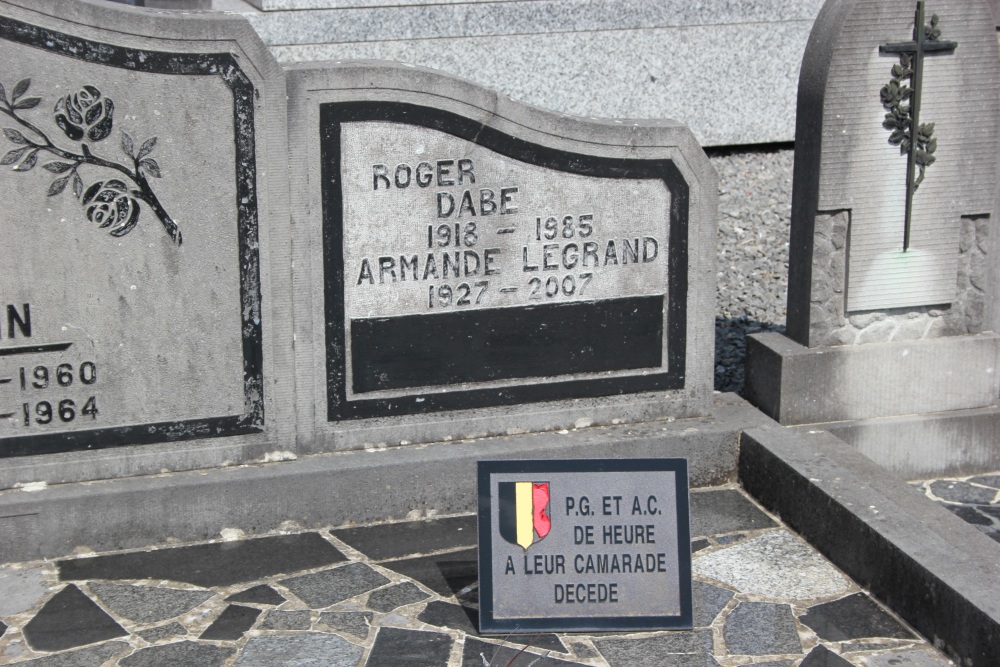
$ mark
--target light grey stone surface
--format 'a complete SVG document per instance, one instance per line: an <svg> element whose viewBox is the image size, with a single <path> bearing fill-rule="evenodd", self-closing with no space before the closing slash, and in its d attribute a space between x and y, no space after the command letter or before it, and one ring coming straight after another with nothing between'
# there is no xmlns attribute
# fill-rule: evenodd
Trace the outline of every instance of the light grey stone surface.
<svg viewBox="0 0 1000 667"><path fill-rule="evenodd" d="M0 568L0 616L9 616L23 612L33 607L44 597L48 594L48 588L45 582L45 571L38 567L18 567L9 566Z"/></svg>
<svg viewBox="0 0 1000 667"><path fill-rule="evenodd" d="M269 610L264 620L260 623L259 628L263 630L308 630L311 626L311 613L307 610L295 610L291 611L273 610Z"/></svg>
<svg viewBox="0 0 1000 667"><path fill-rule="evenodd" d="M389 612L400 606L411 604L427 599L429 595L411 582L405 582L374 591L369 595L366 606L380 612Z"/></svg>
<svg viewBox="0 0 1000 667"><path fill-rule="evenodd" d="M773 604L761 602L740 602L729 615L724 630L724 635L727 647L731 654L747 655L767 655L800 653L802 648L791 607L786 604Z"/></svg>
<svg viewBox="0 0 1000 667"><path fill-rule="evenodd" d="M701 581L694 581L692 585L693 611L693 622L695 627L701 627L710 626L722 610L733 597L733 592Z"/></svg>
<svg viewBox="0 0 1000 667"><path fill-rule="evenodd" d="M135 586L110 583L94 582L89 587L105 606L116 614L140 624L154 623L175 617L196 607L214 596L214 591L183 590L144 586Z"/></svg>
<svg viewBox="0 0 1000 667"><path fill-rule="evenodd" d="M676 633L629 639L595 639L593 643L612 666L636 664L651 657L661 657L667 654L701 654L710 653L712 649L712 633L706 630L687 633Z"/></svg>
<svg viewBox="0 0 1000 667"><path fill-rule="evenodd" d="M747 398L782 424L812 424L987 407L996 404L1000 389L1000 338L991 333L864 345L809 349L779 333L764 333L748 336Z"/></svg>
<svg viewBox="0 0 1000 667"><path fill-rule="evenodd" d="M175 621L165 625L149 629L138 633L144 640L150 643L155 643L169 638L187 634L187 629Z"/></svg>
<svg viewBox="0 0 1000 667"><path fill-rule="evenodd" d="M713 579L744 592L771 599L807 600L831 596L849 591L851 583L825 560L817 556L809 546L786 531L777 530L767 532L741 543L710 552L700 552L693 557L693 571L697 574Z"/></svg>
<svg viewBox="0 0 1000 667"><path fill-rule="evenodd" d="M309 667L354 667L365 650L340 637L314 633L299 634L301 635L256 637L250 639L235 664L238 667L304 666Z"/></svg>
<svg viewBox="0 0 1000 667"><path fill-rule="evenodd" d="M368 637L374 615L370 612L344 611L327 611L320 614L318 627L326 626L335 630L342 631L363 639Z"/></svg>

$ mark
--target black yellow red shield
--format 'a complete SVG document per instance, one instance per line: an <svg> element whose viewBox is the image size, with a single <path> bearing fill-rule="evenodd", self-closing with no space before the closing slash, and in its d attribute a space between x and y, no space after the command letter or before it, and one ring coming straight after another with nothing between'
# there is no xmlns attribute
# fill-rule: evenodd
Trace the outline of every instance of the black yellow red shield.
<svg viewBox="0 0 1000 667"><path fill-rule="evenodd" d="M499 530L501 537L510 543L519 545L526 550L534 543L544 538L550 532L551 522L549 511L550 492L548 482L529 482L500 482L498 492L499 508Z"/></svg>

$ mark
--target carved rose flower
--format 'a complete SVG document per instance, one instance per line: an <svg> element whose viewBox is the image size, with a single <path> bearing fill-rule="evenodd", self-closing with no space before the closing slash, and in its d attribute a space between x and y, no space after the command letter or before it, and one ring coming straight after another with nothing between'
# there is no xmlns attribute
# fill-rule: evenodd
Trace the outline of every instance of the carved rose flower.
<svg viewBox="0 0 1000 667"><path fill-rule="evenodd" d="M96 87L87 85L77 92L59 99L54 108L55 122L72 141L80 141L85 134L93 142L99 141L107 137L112 129L114 105L111 99L104 97Z"/></svg>
<svg viewBox="0 0 1000 667"><path fill-rule="evenodd" d="M103 228L111 227L110 234L117 237L123 236L131 231L136 225L140 213L139 203L129 195L127 187L122 181L113 179L106 181L99 181L88 188L84 195L83 201L88 219Z"/></svg>

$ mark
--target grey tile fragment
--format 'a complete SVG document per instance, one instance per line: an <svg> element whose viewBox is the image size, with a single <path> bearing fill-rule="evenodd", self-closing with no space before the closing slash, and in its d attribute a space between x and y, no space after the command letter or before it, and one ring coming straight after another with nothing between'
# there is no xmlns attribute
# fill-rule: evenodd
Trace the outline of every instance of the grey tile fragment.
<svg viewBox="0 0 1000 667"><path fill-rule="evenodd" d="M429 603L416 619L420 622L459 631L475 637L479 636L478 629L479 625L478 610L443 601L437 600ZM508 634L503 636L505 643L524 645L528 646L535 650L541 649L566 653L567 649L560 639L553 633L526 633L524 634Z"/></svg>
<svg viewBox="0 0 1000 667"><path fill-rule="evenodd" d="M141 638L150 643L155 643L171 637L175 637L188 634L186 628L177 622L172 622L166 625L153 628L137 633Z"/></svg>
<svg viewBox="0 0 1000 667"><path fill-rule="evenodd" d="M313 609L321 609L371 590L389 583L389 579L378 573L370 567L361 563L351 563L346 565L310 574L283 580L280 583Z"/></svg>
<svg viewBox="0 0 1000 667"><path fill-rule="evenodd" d="M773 661L769 661L761 663L754 663L752 667L793 667L794 661L792 660L777 660Z"/></svg>
<svg viewBox="0 0 1000 667"><path fill-rule="evenodd" d="M452 640L450 636L442 633L411 630L388 627L379 628L365 667L414 667L418 665L435 666L447 664L451 652Z"/></svg>
<svg viewBox="0 0 1000 667"><path fill-rule="evenodd" d="M851 663L820 644L814 647L800 664L799 667L853 667Z"/></svg>
<svg viewBox="0 0 1000 667"><path fill-rule="evenodd" d="M370 594L367 603L368 608L381 612L388 612L402 606L425 600L431 596L409 581L377 590Z"/></svg>
<svg viewBox="0 0 1000 667"><path fill-rule="evenodd" d="M129 635L120 625L76 586L72 584L65 587L48 600L29 622L24 626L22 632L29 645L36 650L49 651L59 651Z"/></svg>
<svg viewBox="0 0 1000 667"><path fill-rule="evenodd" d="M141 624L151 624L180 616L213 597L213 591L198 591L98 582L92 582L89 586L91 591L107 607L117 615Z"/></svg>
<svg viewBox="0 0 1000 667"><path fill-rule="evenodd" d="M599 654L586 644L578 642L569 643L569 650L580 659L588 659L598 657Z"/></svg>
<svg viewBox="0 0 1000 667"><path fill-rule="evenodd" d="M18 663L20 665L35 667L99 667L112 657L130 648L127 643L120 641L112 641L85 648L57 654L24 662Z"/></svg>
<svg viewBox="0 0 1000 667"><path fill-rule="evenodd" d="M338 636L318 633L308 633L295 635L269 635L250 638L242 653L235 663L235 667L356 667L362 654L363 649Z"/></svg>
<svg viewBox="0 0 1000 667"><path fill-rule="evenodd" d="M979 526L992 526L994 523L992 519L977 511L977 507L990 507L988 506L979 506L959 505L943 504L944 507L960 518L965 522Z"/></svg>
<svg viewBox="0 0 1000 667"><path fill-rule="evenodd" d="M321 613L318 624L319 628L325 626L336 631L346 632L359 638L364 639L368 637L374 616L373 612L360 612L350 611L344 612L330 611Z"/></svg>
<svg viewBox="0 0 1000 667"><path fill-rule="evenodd" d="M227 597L226 601L231 602L268 605L278 606L287 600L283 596L270 586L265 584L261 584Z"/></svg>
<svg viewBox="0 0 1000 667"><path fill-rule="evenodd" d="M931 649L916 649L865 657L861 660L864 667L953 667L952 663L935 650Z"/></svg>
<svg viewBox="0 0 1000 667"><path fill-rule="evenodd" d="M732 598L734 594L730 591L704 582L694 581L692 587L694 627L708 627Z"/></svg>
<svg viewBox="0 0 1000 667"><path fill-rule="evenodd" d="M236 652L235 648L222 647L205 643L197 643L193 641L183 641L143 649L119 661L119 667L163 667L167 665L196 665L200 667L219 667Z"/></svg>
<svg viewBox="0 0 1000 667"><path fill-rule="evenodd" d="M251 628L261 613L261 609L232 604L227 606L211 625L201 634L200 639L215 640L236 640L241 638L245 632Z"/></svg>
<svg viewBox="0 0 1000 667"><path fill-rule="evenodd" d="M729 614L724 627L724 638L730 654L749 655L802 654L802 646L795 626L793 613L790 605L756 602L742 602Z"/></svg>
<svg viewBox="0 0 1000 667"><path fill-rule="evenodd" d="M980 476L973 477L968 480L969 482L991 487L1000 490L1000 475L982 475Z"/></svg>
<svg viewBox="0 0 1000 667"><path fill-rule="evenodd" d="M735 533L737 534L726 535L718 537L716 541L721 545L728 545L743 539L747 536L741 533Z"/></svg>
<svg viewBox="0 0 1000 667"><path fill-rule="evenodd" d="M935 480L928 485L932 493L942 500L974 504L990 504L997 495L997 489L988 489L972 485L967 482L948 480Z"/></svg>
<svg viewBox="0 0 1000 667"><path fill-rule="evenodd" d="M640 664L657 664L671 654L711 654L713 645L712 633L708 630L699 630L673 633L651 637L595 639L593 643L612 667L630 667Z"/></svg>
<svg viewBox="0 0 1000 667"><path fill-rule="evenodd" d="M693 537L709 536L724 533L757 529L775 526L775 522L738 491L732 489L690 493L691 519L691 533Z"/></svg>
<svg viewBox="0 0 1000 667"><path fill-rule="evenodd" d="M48 594L48 588L45 583L43 570L37 567L20 569L8 566L0 568L0 616L11 616L29 610Z"/></svg>
<svg viewBox="0 0 1000 667"><path fill-rule="evenodd" d="M311 626L311 612L307 610L286 611L278 610L267 611L267 615L258 628L262 630L308 630Z"/></svg>

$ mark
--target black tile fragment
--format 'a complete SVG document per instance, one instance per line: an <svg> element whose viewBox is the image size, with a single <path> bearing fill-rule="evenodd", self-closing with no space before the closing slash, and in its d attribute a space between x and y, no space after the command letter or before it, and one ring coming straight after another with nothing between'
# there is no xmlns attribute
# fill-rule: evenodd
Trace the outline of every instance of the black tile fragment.
<svg viewBox="0 0 1000 667"><path fill-rule="evenodd" d="M426 599L431 596L411 582L403 582L371 592L365 606L376 611L386 613L402 606L412 604Z"/></svg>
<svg viewBox="0 0 1000 667"><path fill-rule="evenodd" d="M944 507L966 522L975 525L988 526L992 526L993 522L990 518L977 511L976 506L962 505L944 505Z"/></svg>
<svg viewBox="0 0 1000 667"><path fill-rule="evenodd" d="M29 645L35 650L48 651L60 651L128 635L123 628L75 585L68 585L53 596L23 628L23 633Z"/></svg>
<svg viewBox="0 0 1000 667"><path fill-rule="evenodd" d="M0 636L1 638L8 628L6 624L1 621L0 622Z"/></svg>
<svg viewBox="0 0 1000 667"><path fill-rule="evenodd" d="M840 641L863 638L880 638L913 639L914 635L864 593L856 593L843 598L811 607L799 620L812 629L822 639L828 641Z"/></svg>
<svg viewBox="0 0 1000 667"><path fill-rule="evenodd" d="M752 530L776 526L775 522L739 492L734 489L690 493L691 523L691 536L698 537L715 535L731 532Z"/></svg>
<svg viewBox="0 0 1000 667"><path fill-rule="evenodd" d="M477 520L475 515L470 515L429 520L330 530L333 535L374 560L381 560L462 547L474 547L477 542Z"/></svg>
<svg viewBox="0 0 1000 667"><path fill-rule="evenodd" d="M471 636L479 636L478 629L479 625L478 610L442 601L431 601L425 608L418 617L419 621L427 624L461 631ZM555 634L544 633L542 634L510 634L503 637L505 642L529 646L533 648L568 653L566 647Z"/></svg>
<svg viewBox="0 0 1000 667"><path fill-rule="evenodd" d="M984 488L962 481L936 480L928 485L932 493L939 498L946 501L974 504L990 504L997 495L997 490Z"/></svg>
<svg viewBox="0 0 1000 667"><path fill-rule="evenodd" d="M216 640L236 640L241 638L245 632L251 628L262 610L238 605L228 605L210 626L200 635L199 639Z"/></svg>
<svg viewBox="0 0 1000 667"><path fill-rule="evenodd" d="M441 633L411 630L388 627L382 627L378 631L365 667L414 667L419 665L430 667L447 664L450 656L452 640L448 635Z"/></svg>
<svg viewBox="0 0 1000 667"><path fill-rule="evenodd" d="M413 558L383 563L382 566L419 582L440 595L447 597L457 593L478 580L477 549L469 549L451 553Z"/></svg>
<svg viewBox="0 0 1000 667"><path fill-rule="evenodd" d="M986 475L984 476L977 476L969 479L968 481L974 483L992 487L996 489L1000 490L1000 475Z"/></svg>
<svg viewBox="0 0 1000 667"><path fill-rule="evenodd" d="M18 667L100 667L108 662L113 657L120 654L131 652L132 648L129 644L123 641L109 641L104 643L93 644L82 648L50 654L39 658L17 663Z"/></svg>
<svg viewBox="0 0 1000 667"><path fill-rule="evenodd" d="M469 637L465 639L461 667L481 667L485 664L514 667L548 667L585 667L579 663L539 655L526 650L522 652L520 648L514 648L486 642Z"/></svg>
<svg viewBox="0 0 1000 667"><path fill-rule="evenodd" d="M712 544L706 539L702 538L693 540L691 548L693 554L703 549L707 548Z"/></svg>
<svg viewBox="0 0 1000 667"><path fill-rule="evenodd" d="M851 663L834 653L830 651L821 644L813 648L801 663L799 667L853 667Z"/></svg>
<svg viewBox="0 0 1000 667"><path fill-rule="evenodd" d="M60 581L100 579L110 580L137 579L171 580L206 587L222 587L255 580L278 574L285 574L332 564L347 560L343 554L316 532L265 537L233 542L216 543L58 561Z"/></svg>
<svg viewBox="0 0 1000 667"><path fill-rule="evenodd" d="M235 602L277 606L285 602L286 598L273 588L265 584L261 584L250 588L238 593L228 596L225 600L229 602Z"/></svg>

